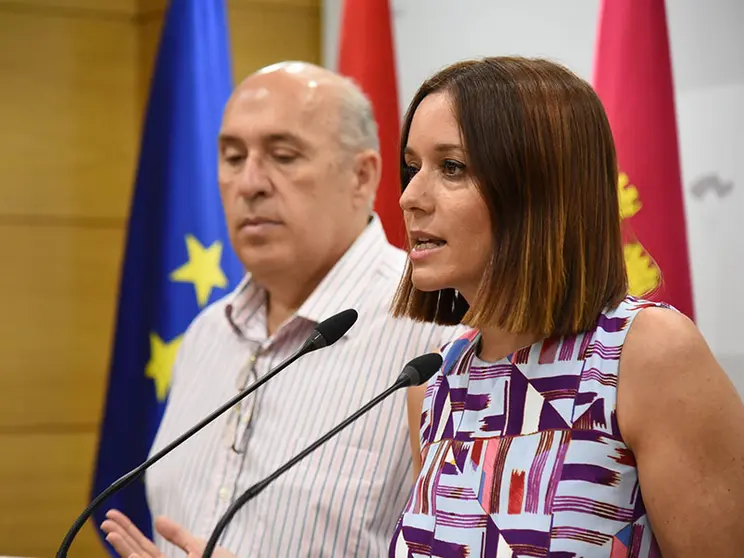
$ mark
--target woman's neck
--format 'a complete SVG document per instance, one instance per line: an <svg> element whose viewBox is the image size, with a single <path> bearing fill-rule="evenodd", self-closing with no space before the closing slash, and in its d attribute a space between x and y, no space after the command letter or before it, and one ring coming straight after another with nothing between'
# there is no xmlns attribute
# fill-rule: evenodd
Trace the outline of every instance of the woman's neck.
<svg viewBox="0 0 744 558"><path fill-rule="evenodd" d="M486 362L496 362L500 360L522 348L532 345L541 339L541 336L531 333L510 333L494 327L486 327L480 329L481 335L481 340L478 355L480 359Z"/></svg>

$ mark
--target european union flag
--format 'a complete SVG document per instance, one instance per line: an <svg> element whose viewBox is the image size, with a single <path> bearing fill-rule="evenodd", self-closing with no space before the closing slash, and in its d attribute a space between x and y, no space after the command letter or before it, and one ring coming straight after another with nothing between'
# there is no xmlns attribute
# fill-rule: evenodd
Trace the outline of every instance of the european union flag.
<svg viewBox="0 0 744 558"><path fill-rule="evenodd" d="M224 0L172 0L167 12L152 80L129 224L107 398L93 488L94 495L146 459L167 401L172 366L184 331L204 306L227 293L241 278L244 271L229 245L217 180L217 139L224 106L232 90L232 75ZM151 517L147 506L143 483L139 480L111 497L93 516L99 526L107 509L114 507L126 514L151 538Z"/></svg>

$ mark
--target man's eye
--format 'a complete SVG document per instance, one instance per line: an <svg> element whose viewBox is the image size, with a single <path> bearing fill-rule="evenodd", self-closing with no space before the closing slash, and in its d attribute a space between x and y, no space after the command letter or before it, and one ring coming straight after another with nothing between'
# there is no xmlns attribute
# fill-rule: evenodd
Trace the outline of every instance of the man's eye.
<svg viewBox="0 0 744 558"><path fill-rule="evenodd" d="M297 154L288 152L275 152L272 157L277 161L281 163L290 163L297 159Z"/></svg>
<svg viewBox="0 0 744 558"><path fill-rule="evenodd" d="M243 161L245 157L241 155L230 155L225 157L225 159L229 164L234 165L238 164Z"/></svg>

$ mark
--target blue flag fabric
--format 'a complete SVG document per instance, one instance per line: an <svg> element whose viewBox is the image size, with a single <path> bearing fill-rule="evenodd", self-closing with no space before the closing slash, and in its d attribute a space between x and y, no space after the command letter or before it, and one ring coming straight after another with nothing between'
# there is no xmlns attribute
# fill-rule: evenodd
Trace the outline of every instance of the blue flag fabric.
<svg viewBox="0 0 744 558"><path fill-rule="evenodd" d="M93 485L93 496L146 459L166 404L173 362L184 331L202 309L237 285L244 272L229 244L217 181L217 139L223 110L232 88L232 77L225 0L173 0L167 10L150 91L129 224L107 396ZM151 517L146 503L144 483L140 479L104 502L93 517L99 527L108 509L115 508L126 514L148 537L152 537Z"/></svg>

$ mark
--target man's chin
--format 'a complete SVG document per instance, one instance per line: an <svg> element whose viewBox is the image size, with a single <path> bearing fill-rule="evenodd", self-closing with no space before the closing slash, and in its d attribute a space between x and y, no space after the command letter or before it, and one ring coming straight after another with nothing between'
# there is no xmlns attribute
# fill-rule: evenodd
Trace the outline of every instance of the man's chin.
<svg viewBox="0 0 744 558"><path fill-rule="evenodd" d="M291 275L295 264L293 259L284 257L275 250L269 248L265 249L245 248L238 251L237 254L241 262L247 271L256 277L275 276L278 274L286 274Z"/></svg>

